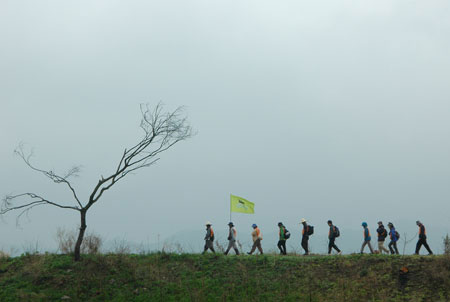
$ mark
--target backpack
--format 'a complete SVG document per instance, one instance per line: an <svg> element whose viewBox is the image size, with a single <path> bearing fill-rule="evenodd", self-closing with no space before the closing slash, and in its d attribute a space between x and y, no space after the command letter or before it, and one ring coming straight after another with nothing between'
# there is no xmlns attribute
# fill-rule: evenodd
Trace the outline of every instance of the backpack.
<svg viewBox="0 0 450 302"><path fill-rule="evenodd" d="M285 229L284 235L285 239L289 239L291 235L291 234L285 227L284 231Z"/></svg>
<svg viewBox="0 0 450 302"><path fill-rule="evenodd" d="M309 236L313 234L314 232L314 226L309 225L307 226L307 230L306 234Z"/></svg>
<svg viewBox="0 0 450 302"><path fill-rule="evenodd" d="M214 241L214 232L212 228L210 228L211 233L210 238L211 241Z"/></svg>
<svg viewBox="0 0 450 302"><path fill-rule="evenodd" d="M400 239L400 234L396 231L395 230L395 235L397 238L397 240Z"/></svg>
<svg viewBox="0 0 450 302"><path fill-rule="evenodd" d="M382 229L384 230L384 232L380 234L380 237L385 239L388 235L388 233L386 229Z"/></svg>
<svg viewBox="0 0 450 302"><path fill-rule="evenodd" d="M340 236L340 231L338 227L336 226L334 226L334 230L335 238L336 238Z"/></svg>

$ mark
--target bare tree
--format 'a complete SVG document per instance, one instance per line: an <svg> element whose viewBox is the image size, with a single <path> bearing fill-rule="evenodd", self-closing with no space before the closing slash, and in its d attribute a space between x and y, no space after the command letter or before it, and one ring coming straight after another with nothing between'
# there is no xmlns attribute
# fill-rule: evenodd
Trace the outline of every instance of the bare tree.
<svg viewBox="0 0 450 302"><path fill-rule="evenodd" d="M412 242L417 236L417 234L413 237L410 239L408 239L408 234L405 232L403 235L403 255L405 255L406 248L408 244Z"/></svg>
<svg viewBox="0 0 450 302"><path fill-rule="evenodd" d="M80 250L87 226L86 221L86 215L89 209L102 197L105 192L126 176L142 168L148 167L156 163L159 159L159 154L170 148L179 142L187 139L192 136L192 129L183 113L183 107L178 108L172 112L165 112L161 103L152 109L147 105L141 105L142 118L140 126L144 132L143 137L134 146L124 149L115 169L109 176L105 177L101 176L85 203L79 198L70 180L71 177L79 176L80 166L76 166L72 168L65 174L59 175L50 170L49 171L40 169L33 165L30 160L33 153L26 154L22 145L15 150L15 154L22 158L26 165L35 171L41 173L55 183L65 185L70 191L73 198L72 205L68 205L64 203L52 201L38 194L28 192L15 195L8 195L4 197L0 215L2 215L10 211L20 211L17 217L17 219L35 207L42 205L51 205L63 209L78 211L80 214L80 227L74 250L74 255L75 261L80 261Z"/></svg>

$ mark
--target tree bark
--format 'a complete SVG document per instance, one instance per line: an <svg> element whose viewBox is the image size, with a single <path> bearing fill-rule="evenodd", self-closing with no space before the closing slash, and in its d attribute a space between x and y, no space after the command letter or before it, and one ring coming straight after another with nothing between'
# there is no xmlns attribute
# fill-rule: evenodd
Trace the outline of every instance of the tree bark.
<svg viewBox="0 0 450 302"><path fill-rule="evenodd" d="M85 231L87 227L86 222L86 211L87 210L83 209L80 211L81 221L78 238L75 246L74 255L74 260L76 261L80 261L81 257L81 245L84 237Z"/></svg>

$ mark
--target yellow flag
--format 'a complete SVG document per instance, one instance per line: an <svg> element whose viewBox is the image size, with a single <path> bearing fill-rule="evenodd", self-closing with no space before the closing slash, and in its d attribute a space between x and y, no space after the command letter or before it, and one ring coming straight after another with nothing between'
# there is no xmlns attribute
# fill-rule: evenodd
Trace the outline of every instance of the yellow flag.
<svg viewBox="0 0 450 302"><path fill-rule="evenodd" d="M231 212L237 212L241 213L254 214L254 203L251 202L243 198L237 196L231 195L230 196L230 208Z"/></svg>

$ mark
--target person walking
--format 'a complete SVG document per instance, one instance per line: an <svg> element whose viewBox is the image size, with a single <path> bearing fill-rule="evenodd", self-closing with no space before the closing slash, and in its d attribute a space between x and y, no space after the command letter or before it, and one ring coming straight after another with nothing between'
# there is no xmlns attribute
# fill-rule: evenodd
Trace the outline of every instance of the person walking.
<svg viewBox="0 0 450 302"><path fill-rule="evenodd" d="M302 218L301 220L301 224L303 225L301 245L305 252L304 255L309 255L308 243L309 241L309 230L310 226L307 223L306 219Z"/></svg>
<svg viewBox="0 0 450 302"><path fill-rule="evenodd" d="M368 226L366 222L364 222L363 221L362 226L364 230L363 233L364 239L363 244L362 244L360 253L363 254L363 250L367 244L370 250L371 254L373 254L373 250L370 241L371 241L371 237L370 232L368 228Z"/></svg>
<svg viewBox="0 0 450 302"><path fill-rule="evenodd" d="M233 222L229 222L228 227L229 225L229 231L228 240L229 242L227 250L224 253L226 256L232 247L237 255L239 255L239 251L237 247L236 240L237 242L237 232Z"/></svg>
<svg viewBox="0 0 450 302"><path fill-rule="evenodd" d="M206 232L205 239L204 237L205 243L204 250L202 254L205 254L209 248L213 253L215 253L214 246L213 247L214 236L214 232L211 226L212 225L210 221L206 222Z"/></svg>
<svg viewBox="0 0 450 302"><path fill-rule="evenodd" d="M389 251L384 245L385 240L388 234L381 220L378 223L377 235L378 233L378 250L381 255L383 252L383 251L389 254Z"/></svg>
<svg viewBox="0 0 450 302"><path fill-rule="evenodd" d="M389 230L389 235L391 240L388 246L391 254L399 254L399 252L397 246L397 242L399 238L398 233L395 228L392 222L389 222L388 225L390 232Z"/></svg>
<svg viewBox="0 0 450 302"><path fill-rule="evenodd" d="M278 223L279 231L279 240L277 245L280 251L280 254L285 255L287 254L286 247L286 229L282 222L280 222Z"/></svg>
<svg viewBox="0 0 450 302"><path fill-rule="evenodd" d="M262 256L263 252L261 245L262 235L260 230L256 224L253 224L252 226L253 230L251 234L252 235L253 245L251 251L246 254L248 254L250 255L258 248L259 251Z"/></svg>
<svg viewBox="0 0 450 302"><path fill-rule="evenodd" d="M427 250L429 254L429 255L433 255L433 253L430 248L426 240L427 240L426 231L424 226L420 221L416 221L416 223L419 228L419 239L416 246L415 255L419 255L419 252L422 246L423 245Z"/></svg>
<svg viewBox="0 0 450 302"><path fill-rule="evenodd" d="M340 236L340 232L338 228L336 226L335 227L330 219L327 223L329 227L329 232L328 236L329 240L328 250L328 254L331 254L332 248L333 248L337 251L339 255L342 253L335 243L335 239Z"/></svg>

